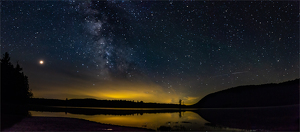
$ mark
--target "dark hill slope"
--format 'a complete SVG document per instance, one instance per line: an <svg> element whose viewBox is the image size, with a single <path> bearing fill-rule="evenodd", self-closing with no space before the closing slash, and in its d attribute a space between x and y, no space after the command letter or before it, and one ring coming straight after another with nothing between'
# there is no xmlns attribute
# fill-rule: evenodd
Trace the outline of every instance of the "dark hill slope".
<svg viewBox="0 0 300 132"><path fill-rule="evenodd" d="M277 84L250 85L246 86L240 86L232 88L209 94L203 98L197 103L193 105L193 107L202 108L215 108L250 107L255 107L272 106L291 105L295 104L299 104L299 79L294 80Z"/></svg>

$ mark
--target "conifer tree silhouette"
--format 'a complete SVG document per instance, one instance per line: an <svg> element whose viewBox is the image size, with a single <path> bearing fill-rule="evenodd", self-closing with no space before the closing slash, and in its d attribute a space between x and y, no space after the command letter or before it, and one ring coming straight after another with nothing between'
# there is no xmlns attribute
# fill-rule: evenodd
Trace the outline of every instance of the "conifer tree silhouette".
<svg viewBox="0 0 300 132"><path fill-rule="evenodd" d="M28 99L32 97L33 95L31 91L31 89L29 89L28 78L22 71L23 70L18 63L18 61L16 67L14 67L10 61L10 58L8 53L6 52L1 60L1 103L7 103L22 104L27 103Z"/></svg>

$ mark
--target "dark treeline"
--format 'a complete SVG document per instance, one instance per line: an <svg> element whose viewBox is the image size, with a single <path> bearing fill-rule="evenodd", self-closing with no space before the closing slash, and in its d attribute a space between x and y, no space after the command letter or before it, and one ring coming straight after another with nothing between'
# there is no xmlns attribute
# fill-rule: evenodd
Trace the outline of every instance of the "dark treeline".
<svg viewBox="0 0 300 132"><path fill-rule="evenodd" d="M222 108L245 107L254 107L275 106L279 106L299 104L299 79L295 79L297 80L289 81L277 84L272 83L270 84L255 85L241 86L231 88L213 93L208 95L203 98L197 103L193 105L193 107L202 108Z"/></svg>
<svg viewBox="0 0 300 132"><path fill-rule="evenodd" d="M0 69L1 75L1 130L11 126L17 122L21 121L23 117L29 116L29 114L27 106L28 101L33 95L30 89L29 90L28 78L22 71L22 69L18 63L18 61L15 67L10 61L10 57L8 53L6 52L1 60L1 71Z"/></svg>
<svg viewBox="0 0 300 132"><path fill-rule="evenodd" d="M65 112L67 115L68 113L75 114L94 115L142 115L148 113L179 113L179 116L181 116L181 113L187 111L187 110L179 108L174 108L176 109L171 108L161 109L152 108L148 109L149 108L141 109L130 109L132 108L126 109L119 109L109 108L105 109L101 108L100 109L96 107L94 109L89 107L90 108L80 107L74 107L76 108L70 107L59 106L57 107L49 106L33 105L29 105L29 109L33 111L52 112Z"/></svg>
<svg viewBox="0 0 300 132"><path fill-rule="evenodd" d="M275 106L290 105L299 104L299 79L294 80L277 84L270 84L256 85L242 86L231 88L210 94L206 96L197 103L191 106L188 106L176 104L147 103L145 103L142 101L138 102L122 100L107 100L85 99L74 99L66 100L50 99L34 98L30 99L30 104L40 105L55 106L63 106L86 107L101 107L124 108L222 108L245 107L254 107Z"/></svg>
<svg viewBox="0 0 300 132"><path fill-rule="evenodd" d="M188 106L176 104L172 104L152 103L145 103L142 101L138 102L122 100L107 100L87 99L69 99L64 100L54 99L34 98L31 98L29 102L31 104L37 105L52 106L64 106L83 107L103 107L122 108L184 108Z"/></svg>
<svg viewBox="0 0 300 132"><path fill-rule="evenodd" d="M18 63L17 64L15 68L10 61L10 59L9 54L6 52L1 60L1 103L5 103L22 104L27 103L28 99L33 96L33 95L30 89L29 88L28 82L28 78L22 71L22 69Z"/></svg>

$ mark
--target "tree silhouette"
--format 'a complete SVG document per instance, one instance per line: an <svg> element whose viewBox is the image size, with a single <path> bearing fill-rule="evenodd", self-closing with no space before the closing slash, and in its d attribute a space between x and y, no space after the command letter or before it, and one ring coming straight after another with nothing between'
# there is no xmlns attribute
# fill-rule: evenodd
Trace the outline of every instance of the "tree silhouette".
<svg viewBox="0 0 300 132"><path fill-rule="evenodd" d="M1 103L8 103L19 104L23 104L27 103L28 99L32 97L33 95L31 91L31 89L29 89L28 81L28 77L22 72L22 69L18 63L17 64L15 68L13 65L12 63L11 65L9 54L6 52L1 60Z"/></svg>

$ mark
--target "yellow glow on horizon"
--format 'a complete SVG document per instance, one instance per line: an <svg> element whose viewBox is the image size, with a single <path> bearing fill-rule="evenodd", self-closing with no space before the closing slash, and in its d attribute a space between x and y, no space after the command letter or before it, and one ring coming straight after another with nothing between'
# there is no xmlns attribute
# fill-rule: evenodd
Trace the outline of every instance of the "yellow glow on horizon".
<svg viewBox="0 0 300 132"><path fill-rule="evenodd" d="M78 98L93 98L103 100L117 100L142 101L146 103L150 102L157 103L168 103L177 104L179 103L179 99L183 100L185 105L190 105L194 104L199 101L199 97L195 97L189 96L179 91L176 93L172 92L170 93L162 87L153 83L137 83L127 82L116 81L112 82L104 83L93 85L83 83L80 85L74 85L70 84L69 86L45 86L43 91L39 91L33 90L35 97L47 98L62 99L69 98L67 99ZM84 87L86 89L81 89Z"/></svg>
<svg viewBox="0 0 300 132"><path fill-rule="evenodd" d="M122 91L124 92L109 93L103 94L101 95L109 98L121 99L124 98L129 98L134 99L138 97L148 97L149 95L142 93L137 93L129 91L124 91L126 92Z"/></svg>

